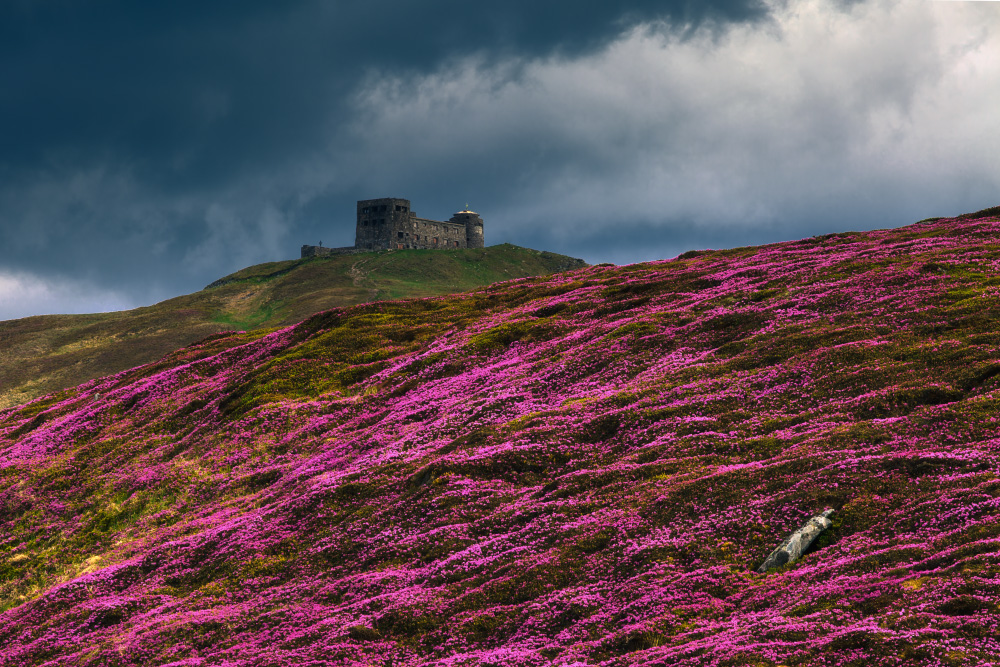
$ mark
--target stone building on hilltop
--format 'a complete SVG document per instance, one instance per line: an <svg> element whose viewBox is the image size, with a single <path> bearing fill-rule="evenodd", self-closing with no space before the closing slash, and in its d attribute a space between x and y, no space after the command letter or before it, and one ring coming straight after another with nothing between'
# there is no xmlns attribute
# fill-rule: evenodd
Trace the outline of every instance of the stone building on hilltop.
<svg viewBox="0 0 1000 667"><path fill-rule="evenodd" d="M345 248L325 248L321 246L302 246L301 257L306 257L394 249L477 248L484 248L483 220L478 214L468 209L457 212L447 222L420 218L411 210L410 200L395 198L382 198L357 201L355 246Z"/></svg>

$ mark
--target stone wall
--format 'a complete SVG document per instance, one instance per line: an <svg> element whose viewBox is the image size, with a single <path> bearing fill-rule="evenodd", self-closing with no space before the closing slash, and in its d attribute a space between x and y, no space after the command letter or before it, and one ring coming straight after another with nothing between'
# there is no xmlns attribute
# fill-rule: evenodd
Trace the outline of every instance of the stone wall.
<svg viewBox="0 0 1000 667"><path fill-rule="evenodd" d="M321 246L303 245L301 248L301 258L347 254L356 254L366 251L355 247L346 247L330 248Z"/></svg>
<svg viewBox="0 0 1000 667"><path fill-rule="evenodd" d="M449 222L437 221L413 217L408 224L397 230L395 241L398 247L427 249L438 248L462 248L467 247L465 226Z"/></svg>

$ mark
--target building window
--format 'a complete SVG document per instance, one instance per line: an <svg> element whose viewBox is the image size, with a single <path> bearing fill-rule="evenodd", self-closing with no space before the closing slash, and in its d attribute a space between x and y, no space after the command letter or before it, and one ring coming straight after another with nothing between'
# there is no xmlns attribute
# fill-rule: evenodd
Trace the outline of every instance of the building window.
<svg viewBox="0 0 1000 667"><path fill-rule="evenodd" d="M404 238L404 233L402 232L397 232L397 238L400 239Z"/></svg>

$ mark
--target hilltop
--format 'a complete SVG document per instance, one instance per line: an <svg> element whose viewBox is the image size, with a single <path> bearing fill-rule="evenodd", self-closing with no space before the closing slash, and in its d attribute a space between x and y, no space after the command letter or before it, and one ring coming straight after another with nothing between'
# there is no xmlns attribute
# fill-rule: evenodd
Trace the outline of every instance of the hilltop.
<svg viewBox="0 0 1000 667"><path fill-rule="evenodd" d="M483 249L409 250L275 262L249 267L212 283L204 290L147 307L121 312L80 315L51 315L0 322L0 409L93 379L157 360L168 353L222 331L281 327L296 323L321 310L379 300L436 296L462 291L513 278L546 274L587 265L580 259L503 244Z"/></svg>
<svg viewBox="0 0 1000 667"><path fill-rule="evenodd" d="M836 234L759 247L687 253L673 260L619 267L600 266L500 283L460 295L336 308L280 330L221 334L148 364L0 412L0 663L14 665L387 665L399 666L685 665L981 665L1000 661L1000 475L1000 221L995 210L889 230ZM753 571L786 535L828 506L834 523L802 561L761 576Z"/></svg>

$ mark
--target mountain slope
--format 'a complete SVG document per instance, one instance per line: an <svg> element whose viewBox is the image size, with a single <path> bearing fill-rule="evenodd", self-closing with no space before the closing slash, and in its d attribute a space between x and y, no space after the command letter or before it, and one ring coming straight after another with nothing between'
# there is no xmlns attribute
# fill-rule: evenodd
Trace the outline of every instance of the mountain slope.
<svg viewBox="0 0 1000 667"><path fill-rule="evenodd" d="M376 300L434 296L463 291L501 280L534 275L542 275L586 265L580 260L505 244L483 249L397 251L269 263L250 267L213 283L203 291L129 311L84 315L55 315L0 322L0 407L9 407L47 393L153 361L174 350L221 331L288 326L322 310Z"/></svg>
<svg viewBox="0 0 1000 667"><path fill-rule="evenodd" d="M623 267L593 267L545 278L522 279L455 296L336 309L280 331L221 335L141 367L0 413L0 660L3 664L144 665L811 665L988 664L1000 660L1000 476L1000 289L1000 220L939 220L896 230L841 234L756 248L686 254L676 260ZM835 508L834 525L803 560L763 576L752 571L783 538L825 507Z"/></svg>

